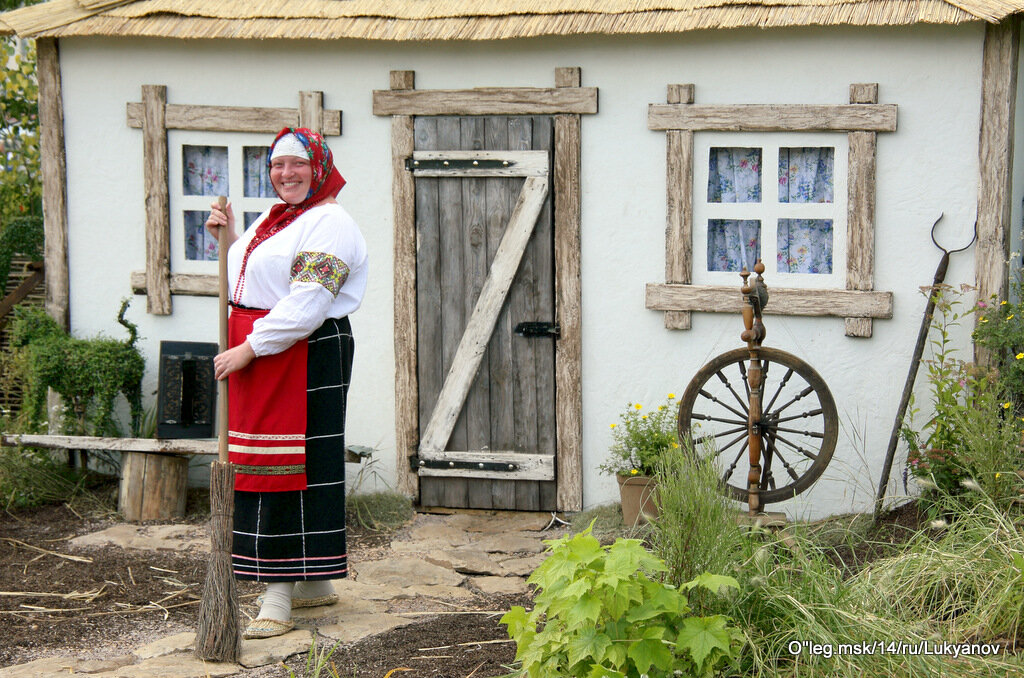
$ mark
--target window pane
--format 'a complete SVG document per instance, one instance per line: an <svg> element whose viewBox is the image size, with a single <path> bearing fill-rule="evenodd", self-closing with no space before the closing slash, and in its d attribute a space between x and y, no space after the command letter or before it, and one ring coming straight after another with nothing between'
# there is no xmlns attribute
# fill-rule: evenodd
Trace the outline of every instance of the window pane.
<svg viewBox="0 0 1024 678"><path fill-rule="evenodd" d="M708 202L734 203L761 202L761 161L762 153L760 148L727 148L711 147L709 156Z"/></svg>
<svg viewBox="0 0 1024 678"><path fill-rule="evenodd" d="M728 220L714 219L708 221L707 271L740 272L745 265L748 271L752 271L755 263L760 257L760 220Z"/></svg>
<svg viewBox="0 0 1024 678"><path fill-rule="evenodd" d="M275 198L276 194L270 182L267 167L267 155L269 148L262 147L244 147L244 197L264 197Z"/></svg>
<svg viewBox="0 0 1024 678"><path fill-rule="evenodd" d="M777 260L779 272L818 274L832 274L833 258L833 222L829 219L780 219L778 223L777 242Z"/></svg>
<svg viewBox="0 0 1024 678"><path fill-rule="evenodd" d="M216 238L210 235L205 228L205 222L209 215L208 211L184 211L184 218L185 256L186 260L213 261L218 260L218 244Z"/></svg>
<svg viewBox="0 0 1024 678"><path fill-rule="evenodd" d="M834 148L828 147L817 148L813 147L803 148L779 148L779 202L788 203L833 203L833 186Z"/></svg>
<svg viewBox="0 0 1024 678"><path fill-rule="evenodd" d="M247 230L255 221L259 217L262 212L249 212L247 211L243 213L244 229Z"/></svg>
<svg viewBox="0 0 1024 678"><path fill-rule="evenodd" d="M183 195L228 195L228 147L182 145L184 174L183 179Z"/></svg>

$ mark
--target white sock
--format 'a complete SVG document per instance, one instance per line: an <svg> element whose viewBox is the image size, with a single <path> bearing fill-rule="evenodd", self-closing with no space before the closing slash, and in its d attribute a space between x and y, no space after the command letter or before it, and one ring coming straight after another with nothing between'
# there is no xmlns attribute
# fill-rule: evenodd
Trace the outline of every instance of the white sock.
<svg viewBox="0 0 1024 678"><path fill-rule="evenodd" d="M267 618L285 622L291 620L291 600L295 582L268 583L258 618Z"/></svg>
<svg viewBox="0 0 1024 678"><path fill-rule="evenodd" d="M312 599L330 595L335 593L333 585L330 580L317 580L315 581L301 581L296 583L293 593L293 597L297 599Z"/></svg>

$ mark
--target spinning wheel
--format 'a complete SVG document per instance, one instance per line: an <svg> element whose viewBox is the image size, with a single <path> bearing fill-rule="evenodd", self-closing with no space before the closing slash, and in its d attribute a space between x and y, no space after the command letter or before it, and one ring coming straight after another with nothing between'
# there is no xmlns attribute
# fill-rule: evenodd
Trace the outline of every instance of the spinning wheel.
<svg viewBox="0 0 1024 678"><path fill-rule="evenodd" d="M688 385L680 401L678 427L680 439L692 438L694 455L711 456L719 469L723 490L731 498L749 503L751 514L762 511L764 504L784 501L807 489L822 473L832 458L838 435L838 416L834 400L824 380L810 365L788 352L759 346L765 334L760 312L767 301L767 291L760 274L765 268L759 261L754 270L759 274L753 286L747 284L748 272L743 271L745 303L744 318L746 329L741 336L749 346L718 355L700 369ZM742 464L745 455L750 464Z"/></svg>

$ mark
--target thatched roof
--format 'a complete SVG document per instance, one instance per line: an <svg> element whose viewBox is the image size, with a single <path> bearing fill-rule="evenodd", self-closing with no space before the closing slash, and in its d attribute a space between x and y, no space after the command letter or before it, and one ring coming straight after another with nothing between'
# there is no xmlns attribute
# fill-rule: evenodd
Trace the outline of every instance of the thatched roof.
<svg viewBox="0 0 1024 678"><path fill-rule="evenodd" d="M904 25L920 23L952 24L975 21L995 22L1024 9L1024 0L55 0L0 15L0 34L16 34L23 37L104 36L142 36L179 38L318 39L353 38L383 40L490 40L549 35L669 33L716 28L824 25Z"/></svg>

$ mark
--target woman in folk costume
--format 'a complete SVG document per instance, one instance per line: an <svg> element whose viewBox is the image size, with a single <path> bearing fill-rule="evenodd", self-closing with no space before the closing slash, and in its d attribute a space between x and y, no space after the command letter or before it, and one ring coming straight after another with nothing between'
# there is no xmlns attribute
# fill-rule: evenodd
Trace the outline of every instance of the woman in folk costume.
<svg viewBox="0 0 1024 678"><path fill-rule="evenodd" d="M277 135L268 155L269 178L282 203L274 204L239 238L235 233L235 219L229 204L222 212L215 203L206 225L212 234L226 226L230 245L227 255L230 299L229 349L214 358L215 378L229 380L229 453L236 472L232 565L237 578L268 583L259 614L244 632L247 639L280 635L293 628L291 608L329 604L338 600L330 580L347 576L344 494L344 424L354 345L347 315L358 309L366 286L367 258L365 242L355 222L334 199L346 182L334 166L332 154L320 135L309 130L286 128Z"/></svg>

